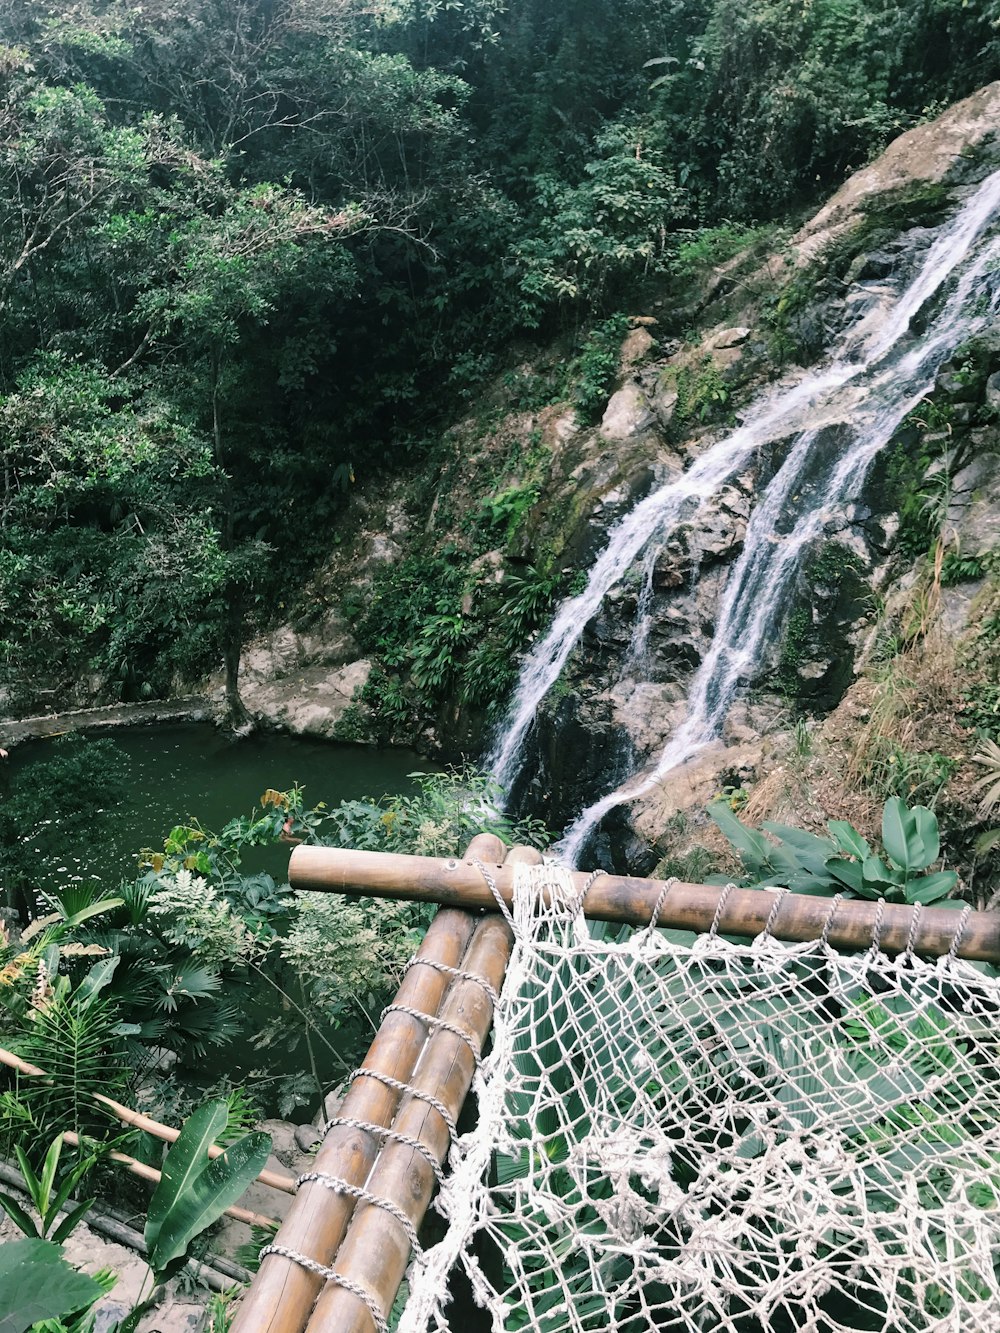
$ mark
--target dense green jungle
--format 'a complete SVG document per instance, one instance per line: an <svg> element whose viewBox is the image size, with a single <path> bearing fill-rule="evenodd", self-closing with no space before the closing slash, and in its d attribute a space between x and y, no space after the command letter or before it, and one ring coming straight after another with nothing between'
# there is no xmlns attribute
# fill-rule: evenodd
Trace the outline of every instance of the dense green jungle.
<svg viewBox="0 0 1000 1333"><path fill-rule="evenodd" d="M298 843L451 858L483 831L609 871L902 905L995 911L1000 895L1000 268L990 184L1000 162L1000 2L992 0L414 0L0 0L0 1208L0 1333L224 1333L287 1199L253 1183L263 1169L304 1172L433 915L429 906L292 891L287 854ZM893 370L847 410L821 394L861 346ZM754 436L762 411L820 383L804 415ZM508 1328L611 1328L608 1310L580 1306L579 1323L510 1321ZM841 484L834 461L854 448L854 420L878 440ZM896 1330L869 1313L809 1327ZM743 1316L746 1333L807 1327ZM753 564L758 549L792 552L786 565ZM666 495L630 547L629 524ZM920 338L931 349L910 376L908 350ZM786 485L801 440L814 452ZM999 1145L983 1176L997 1189ZM167 1152L161 1127L184 1128Z"/></svg>

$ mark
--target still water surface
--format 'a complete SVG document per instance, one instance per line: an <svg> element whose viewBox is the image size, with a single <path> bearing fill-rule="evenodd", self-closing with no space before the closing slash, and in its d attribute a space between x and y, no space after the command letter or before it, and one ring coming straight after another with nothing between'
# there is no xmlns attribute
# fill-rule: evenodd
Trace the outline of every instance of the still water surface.
<svg viewBox="0 0 1000 1333"><path fill-rule="evenodd" d="M409 774L430 767L415 752L401 748L380 750L271 733L232 742L208 723L118 729L105 733L125 755L128 795L118 807L109 840L102 831L100 847L78 847L69 866L64 855L53 874L96 879L112 890L122 877L132 878L136 870L136 853L142 848L159 848L172 826L196 818L206 830L219 830L229 819L253 811L265 789L287 790L297 783L304 786L309 805L413 790ZM246 859L249 871L266 870L281 882L287 875L288 847L252 850ZM53 755L53 740L45 739L18 746L9 761L13 782L26 765Z"/></svg>
<svg viewBox="0 0 1000 1333"><path fill-rule="evenodd" d="M268 787L286 791L296 783L304 786L308 805L411 791L416 785L407 775L433 767L411 750L380 750L266 733L233 743L207 723L120 729L105 733L125 755L128 795L116 808L111 827L101 826L99 843L48 853L43 835L37 839L42 887L53 887L68 881L99 881L103 891L114 892L121 880L136 875L139 848L159 848L172 826L196 817L204 828L215 831L236 815L251 813ZM205 1060L192 1060L176 1071L179 1081L194 1093L224 1075L237 1084L249 1079L266 1114L279 1113L278 1081L282 1076L302 1074L308 1066L304 1042L295 1040L298 1019L276 993L258 978L247 978L239 1002L245 1025L242 1035L224 1048L209 1048ZM268 872L280 883L287 881L288 846L246 850L242 867L246 873ZM53 755L53 740L40 740L19 746L8 761L13 784L29 780L28 765ZM314 1042L319 1073L328 1088L343 1078L344 1068L320 1039ZM288 1038L263 1050L256 1048L253 1034L281 1015ZM353 1026L324 1034L332 1046L350 1052L367 1035ZM308 1119L316 1107L313 1103L295 1112L293 1119ZM268 1077L262 1082L250 1075L263 1069Z"/></svg>

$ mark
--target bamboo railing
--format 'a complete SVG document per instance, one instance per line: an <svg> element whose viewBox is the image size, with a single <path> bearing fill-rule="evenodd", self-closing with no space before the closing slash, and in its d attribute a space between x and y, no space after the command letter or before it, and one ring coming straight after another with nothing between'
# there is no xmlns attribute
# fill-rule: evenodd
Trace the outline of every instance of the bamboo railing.
<svg viewBox="0 0 1000 1333"><path fill-rule="evenodd" d="M540 854L526 847L506 851L498 839L480 834L462 860L381 854L299 845L292 854L288 879L294 889L343 892L438 903L440 908L361 1067L374 1076L355 1078L287 1217L238 1311L231 1333L379 1333L392 1306L449 1145L450 1135L470 1086L476 1057L492 1024L492 993L500 991L512 947L512 937L482 870L487 871L505 905L512 903L516 863L538 863ZM806 941L825 937L832 946L855 951L877 944L882 950L1000 962L1000 914L905 906L634 878L573 874L586 917L646 927L655 913L660 926L754 937L765 930L781 940Z"/></svg>
<svg viewBox="0 0 1000 1333"><path fill-rule="evenodd" d="M477 966L489 970L479 974L499 989L512 943L505 922L478 919L467 911L438 911L390 1009L380 1026L361 1068L376 1075L353 1080L337 1117L356 1123L332 1126L317 1154L314 1173L343 1183L348 1191L334 1192L316 1179L303 1184L273 1244L319 1268L319 1273L283 1253L268 1253L236 1316L230 1333L298 1333L355 1328L376 1331L376 1322L362 1300L348 1292L326 1299L327 1280L321 1271L341 1262L341 1250L354 1256L367 1273L385 1268L368 1289L385 1314L391 1305L399 1278L389 1291L393 1272L401 1276L410 1249L402 1225L385 1210L377 1210L378 1225L363 1221L369 1205L358 1206L350 1190L364 1187L371 1177L385 1140L379 1129L397 1128L404 1118L435 1158L447 1148L447 1129L437 1112L424 1103L422 1120L410 1107L418 1099L400 1089L434 1080L433 1095L457 1115L471 1081L473 1059L466 1041L436 1024L448 996L446 1021L467 1031L474 1042L484 1036L492 1019L492 1005L482 987L454 979L454 969L475 974ZM392 1179L381 1187L401 1190L405 1214L419 1225L434 1182L432 1167L423 1153L397 1145ZM472 840L466 855L495 864L504 859L505 849L499 838L482 834ZM350 1307L346 1315L326 1313L333 1302ZM357 1211L359 1228L353 1239L349 1235ZM365 1254L364 1244L371 1245L375 1253ZM535 856L528 848L517 854Z"/></svg>
<svg viewBox="0 0 1000 1333"><path fill-rule="evenodd" d="M581 894L590 883L581 907L587 919L647 926L659 902L658 926L702 932L715 924L721 933L754 938L766 928L776 939L803 942L826 936L831 945L850 951L872 946L877 928L879 948L888 953L912 952L936 958L950 953L958 931L957 957L1000 964L1000 912L963 912L947 908L923 908L853 899L839 900L786 892L776 904L776 892L608 875L597 877L572 871L574 885ZM294 889L342 892L437 903L473 911L496 910L496 903L480 869L468 854L463 860L387 854L301 845L290 855L289 880ZM506 905L512 903L514 874L510 858L502 865L487 866Z"/></svg>
<svg viewBox="0 0 1000 1333"><path fill-rule="evenodd" d="M91 1100L125 1125L144 1131L163 1142L174 1143L179 1136L180 1130L157 1121L99 1093L90 1093ZM124 1153L112 1150L108 1155L109 1159L122 1166L131 1173L154 1184L159 1183L161 1172ZM24 1076L44 1080L50 1077L45 1070L0 1047L0 1064L5 1066ZM248 1225L278 1229L278 1221L265 1215L254 1213L235 1204L225 1209L227 1215ZM295 1195L295 1181L291 1177L265 1168L256 1178L257 1182L282 1193ZM64 1140L72 1146L79 1146L79 1138L74 1132L64 1131ZM225 1150L214 1144L208 1147L208 1156L212 1158L221 1156Z"/></svg>

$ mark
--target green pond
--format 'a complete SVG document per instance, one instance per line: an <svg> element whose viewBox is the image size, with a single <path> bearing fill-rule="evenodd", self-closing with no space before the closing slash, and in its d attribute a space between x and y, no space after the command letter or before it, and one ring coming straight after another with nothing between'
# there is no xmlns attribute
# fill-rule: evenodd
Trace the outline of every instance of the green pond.
<svg viewBox="0 0 1000 1333"><path fill-rule="evenodd" d="M99 845L83 845L51 855L44 849L45 836L38 838L39 885L98 880L109 893L136 873L139 848L159 848L172 826L196 817L206 829L216 829L236 815L249 813L267 788L286 790L297 783L305 788L308 805L414 790L409 774L434 767L410 750L369 748L262 733L234 743L207 723L114 729L105 733L126 757L128 797L117 805L110 832L102 827ZM257 1092L267 1114L277 1114L277 1080L284 1075L301 1073L307 1068L305 1042L257 1050L248 1036L282 1013L294 1032L295 1016L263 981L248 982L241 1003L248 1035L221 1049L209 1048L206 1060L177 1071L182 1081L192 1087L207 1086L223 1075L238 1083L262 1068L275 1082L261 1084ZM281 883L287 879L289 847L250 849L243 862L247 874L265 870ZM19 745L7 762L10 782L19 787L29 765L53 755L53 740L41 740ZM321 1075L330 1087L343 1077L343 1067L321 1042L314 1044ZM334 1048L357 1047L359 1032L344 1030L327 1034ZM311 1105L291 1118L309 1118L315 1108Z"/></svg>
<svg viewBox="0 0 1000 1333"><path fill-rule="evenodd" d="M159 848L172 826L196 818L206 829L218 829L234 816L251 813L266 789L287 790L297 783L304 787L309 805L413 790L409 773L428 770L429 765L411 750L374 748L316 741L274 733L262 733L234 742L209 724L190 724L113 729L104 733L125 756L129 796L119 804L110 836L102 830L100 845L60 854L58 865L45 865L39 880L94 879L113 889L121 877L133 877L140 848ZM246 858L249 871L268 870L278 881L286 878L289 848L252 849ZM25 743L13 751L8 762L13 784L25 766L53 755L53 740L48 739Z"/></svg>

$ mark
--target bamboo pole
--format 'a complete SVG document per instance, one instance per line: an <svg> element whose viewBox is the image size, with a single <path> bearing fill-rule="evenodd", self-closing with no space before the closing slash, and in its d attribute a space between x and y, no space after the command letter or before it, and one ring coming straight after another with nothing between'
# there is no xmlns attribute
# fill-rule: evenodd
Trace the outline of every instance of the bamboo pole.
<svg viewBox="0 0 1000 1333"><path fill-rule="evenodd" d="M111 1111L114 1116L126 1125L142 1130L165 1142L172 1143L176 1141L181 1131L177 1128L160 1123L99 1093L91 1093L93 1100ZM291 1195L295 1194L294 1178L265 1168L256 1178L258 1183ZM28 1076L47 1078L46 1072L0 1047L0 1063ZM209 1158L220 1157L225 1150L213 1144L208 1149Z"/></svg>
<svg viewBox="0 0 1000 1333"><path fill-rule="evenodd" d="M158 1184L162 1176L160 1171L126 1154L113 1150L106 1154L111 1161L124 1166L130 1173L153 1184ZM233 1205L225 1209L225 1214L250 1226L257 1226L277 1230L280 1224L276 1219L242 1208L237 1205ZM74 1131L64 1131L63 1140L72 1147L80 1147L80 1138Z"/></svg>
<svg viewBox="0 0 1000 1333"><path fill-rule="evenodd" d="M830 899L786 892L772 921L776 892L673 882L658 915L658 925L702 933L713 923L722 895L726 894L718 928L723 933L754 937L770 922L771 935L786 941L817 940L833 917L827 937L832 946L852 950L866 949L872 944L879 909L882 913L879 946L888 953L901 953L908 947L915 909L911 906L846 899L833 906ZM289 880L295 889L341 892L433 902L470 910L495 909L495 902L480 872L468 856L463 860L396 855L302 845L291 853ZM593 884L583 902L587 918L647 926L665 884L659 880L602 875ZM958 910L942 908L923 908L913 935L914 952L936 958L949 953L962 918ZM957 953L961 958L1000 963L1000 912L972 912L964 923ZM487 865L506 904L511 905L514 876L513 867ZM573 883L581 892L590 876L574 870Z"/></svg>
<svg viewBox="0 0 1000 1333"><path fill-rule="evenodd" d="M409 1234L397 1218L384 1209L362 1202L357 1208L349 1230L337 1254L336 1271L372 1294L384 1318L391 1308L410 1257ZM437 1183L435 1173L424 1155L403 1143L389 1140L384 1147L366 1185L367 1192L394 1205L408 1217L415 1232L420 1227ZM434 1096L456 1121L471 1085L475 1064L468 1042L441 1027L431 1037L410 1083L418 1090ZM502 986L514 938L500 914L492 914L478 925L462 969L485 980L498 992ZM305 1333L375 1333L375 1323L365 1302L333 1280L322 1293ZM440 1017L470 1035L478 1050L482 1048L494 1017L490 994L473 980L459 980L448 995ZM406 1094L392 1129L427 1146L441 1165L450 1147L449 1129L439 1112L422 1099ZM513 848L503 864L541 862L540 853L530 848Z"/></svg>
<svg viewBox="0 0 1000 1333"><path fill-rule="evenodd" d="M237 1314L230 1333L302 1333L324 1280L282 1255L267 1255ZM354 1200L315 1183L303 1185L273 1243L330 1266L354 1211ZM428 1027L417 1019L399 1011L388 1014L381 1024L362 1066L406 1084L427 1041ZM382 1146L382 1138L348 1126L336 1126L327 1135L316 1157L314 1170L334 1175L355 1186L363 1186ZM418 952L417 959L453 968L461 968L476 921L465 912L444 911L437 913ZM361 1077L352 1083L341 1107L340 1116L385 1127L392 1123L400 1102L400 1093L375 1079ZM410 968L394 1001L436 1017L453 978L434 967ZM503 856L503 843L489 835L480 835L472 840L467 854L495 862Z"/></svg>

